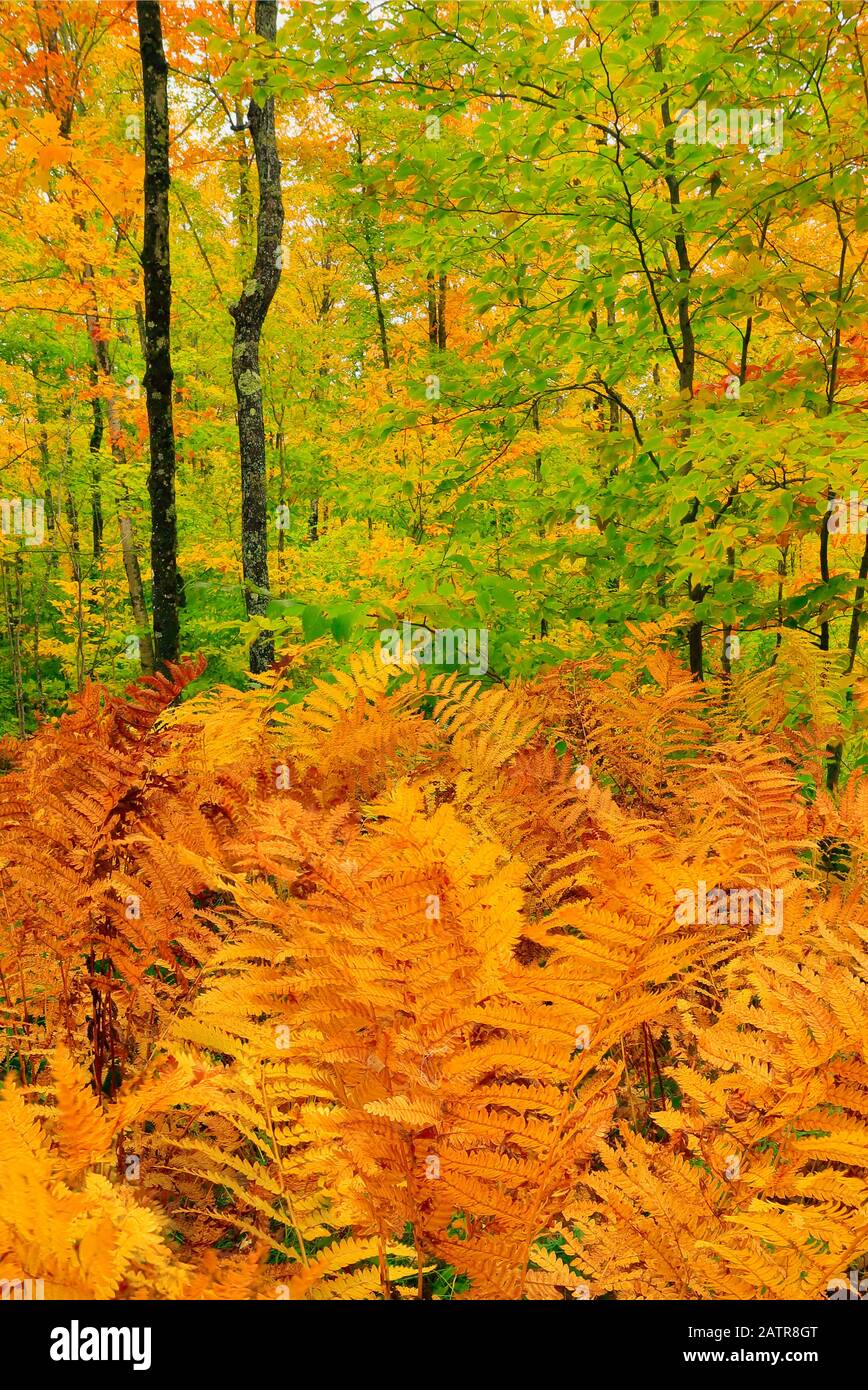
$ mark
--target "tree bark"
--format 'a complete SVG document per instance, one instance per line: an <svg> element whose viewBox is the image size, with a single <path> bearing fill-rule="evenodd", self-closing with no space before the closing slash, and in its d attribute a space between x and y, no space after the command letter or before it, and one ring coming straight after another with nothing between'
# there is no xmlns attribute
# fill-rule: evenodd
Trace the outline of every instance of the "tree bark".
<svg viewBox="0 0 868 1390"><path fill-rule="evenodd" d="M69 403L63 411L66 428L66 440L62 478L66 517L70 534L69 550L73 579L76 590L76 689L81 692L84 682L85 660L85 646L84 641L85 627L79 518L77 505L72 491L70 476L73 457L72 430L72 407Z"/></svg>
<svg viewBox="0 0 868 1390"><path fill-rule="evenodd" d="M832 200L841 247L839 257L836 292L836 320L831 339L832 349L827 375L827 415L834 410L838 379L841 341L840 317L843 297L845 268L849 242L843 228L838 201ZM864 594L864 582L868 574L868 541L866 541L855 594L848 639L848 658L847 674L851 674L855 663ZM830 791L836 790L840 775L843 755L843 741L838 741L827 749L826 787ZM830 579L828 552L830 512L828 506L822 521L820 544L820 568L822 581L827 584ZM830 623L825 617L820 624L820 650L830 650ZM846 694L847 705L853 700L852 686L848 686ZM830 486L828 502L834 501L834 493Z"/></svg>
<svg viewBox="0 0 868 1390"><path fill-rule="evenodd" d="M432 270L427 273L428 342L432 348L437 347L438 339L437 297L435 276Z"/></svg>
<svg viewBox="0 0 868 1390"><path fill-rule="evenodd" d="M381 353L384 369L390 372L390 356L386 323L382 302L382 297L370 220L365 213L359 218L365 246L364 262L368 271L371 288L374 298ZM355 141L355 159L359 174L362 196L365 190L364 173L364 156L360 131L355 131L354 135ZM388 393L392 395L392 388L390 380L387 385ZM429 297L434 291L429 289Z"/></svg>
<svg viewBox="0 0 868 1390"><path fill-rule="evenodd" d="M169 232L169 130L166 59L164 54L159 0L136 0L142 73L145 125L144 232L142 259L145 300L146 389L150 452L148 486L151 510L152 602L155 656L159 666L178 660L180 627L178 606L177 531L175 492L176 458L173 421L171 343L171 274Z"/></svg>
<svg viewBox="0 0 868 1390"><path fill-rule="evenodd" d="M102 551L104 524L101 495L101 478L99 460L104 430L101 404L98 395L94 394L92 401L93 427L89 443L89 450L92 458L91 477L92 547L92 554L95 561L99 560ZM97 383L97 373L95 365L92 369L92 380L95 388Z"/></svg>
<svg viewBox="0 0 868 1390"><path fill-rule="evenodd" d="M251 277L245 283L238 301L229 309L235 324L232 363L237 406L242 493L242 559L247 617L265 617L269 601L265 440L259 353L262 328L280 279L280 249L284 218L275 127L274 98L260 92L261 106L251 99L247 119L253 143L259 182L255 261ZM276 37L277 0L255 0L255 28L257 35L273 43ZM256 673L266 670L274 661L273 635L263 629L250 647L250 671Z"/></svg>
<svg viewBox="0 0 868 1390"><path fill-rule="evenodd" d="M853 672L860 634L860 625L862 618L868 573L868 537L866 539L858 573L858 581L855 593L847 644L848 658L846 669L847 675Z"/></svg>
<svg viewBox="0 0 868 1390"><path fill-rule="evenodd" d="M687 421L680 432L681 441L685 443L691 434L690 410L693 397L696 360L696 348L690 309L690 291L692 271L681 209L680 183L674 172L675 142L671 135L664 146L667 171L664 176L670 209L675 225L673 241L677 259L678 277L676 296L680 352L675 349L671 334L666 330L679 373L679 387ZM697 616L688 626L688 650L690 673L696 681L704 680L703 620ZM691 574L686 585L690 602L696 607L703 602L709 590L709 585L694 581ZM662 73L665 66L664 50L659 44L654 46L651 56L652 66L657 73ZM668 93L664 88L661 103L661 115L664 128L673 125ZM693 498L681 525L694 525L699 513L699 498ZM658 19L660 11L659 0L650 0L649 8L652 20Z"/></svg>
<svg viewBox="0 0 868 1390"><path fill-rule="evenodd" d="M154 653L149 619L131 519L119 506L117 512L123 560L127 580L131 606L136 623L142 674L153 674L155 670ZM93 302L92 308L84 313L98 377L111 389L113 380L111 363L104 339L101 334L91 265L85 265L83 280L90 285ZM107 397L107 412L111 452L122 478L127 463L116 400L110 392Z"/></svg>
<svg viewBox="0 0 868 1390"><path fill-rule="evenodd" d="M26 735L25 708L20 643L22 621L21 584L20 576L22 563L20 553L12 561L0 560L0 571L7 630L9 639L12 674L19 736L23 739ZM11 579L14 575L17 603L13 604Z"/></svg>
<svg viewBox="0 0 868 1390"><path fill-rule="evenodd" d="M446 298L447 278L444 272L439 274L438 285L437 326L437 345L439 351L444 351L446 346Z"/></svg>

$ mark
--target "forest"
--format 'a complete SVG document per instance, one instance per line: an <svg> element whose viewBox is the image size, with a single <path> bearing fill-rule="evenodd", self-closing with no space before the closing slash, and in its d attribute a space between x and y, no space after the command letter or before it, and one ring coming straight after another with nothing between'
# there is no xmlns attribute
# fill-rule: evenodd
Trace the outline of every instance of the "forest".
<svg viewBox="0 0 868 1390"><path fill-rule="evenodd" d="M868 2L857 0L3 0L0 30L0 1299L11 1300L814 1301L868 1299Z"/></svg>

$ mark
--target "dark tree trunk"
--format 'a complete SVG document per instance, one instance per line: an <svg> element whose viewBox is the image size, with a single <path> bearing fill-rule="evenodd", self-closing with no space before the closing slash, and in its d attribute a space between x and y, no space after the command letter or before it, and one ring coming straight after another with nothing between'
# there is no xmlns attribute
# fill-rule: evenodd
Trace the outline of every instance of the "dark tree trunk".
<svg viewBox="0 0 868 1390"><path fill-rule="evenodd" d="M731 654L731 646L732 628L731 624L724 622L722 630L722 697L724 702L728 702L731 694L731 679L732 673ZM735 575L735 550L734 546L729 546L726 551L728 570L728 577L730 586L734 583Z"/></svg>
<svg viewBox="0 0 868 1390"><path fill-rule="evenodd" d="M438 283L437 330L437 344L440 351L445 350L446 342L446 297L447 279L445 273L440 273Z"/></svg>
<svg viewBox="0 0 868 1390"><path fill-rule="evenodd" d="M83 283L89 288L91 307L85 310L85 321L98 380L107 387L106 410L112 456L122 479L127 463L117 402L113 389L113 367L102 331L96 295L93 266L86 262L83 272ZM125 509L119 503L117 512L125 572L127 577L131 608L135 619L140 646L141 669L143 674L154 674L155 660L149 619L131 519ZM121 482L124 504L128 496L126 484Z"/></svg>
<svg viewBox="0 0 868 1390"><path fill-rule="evenodd" d="M171 328L171 277L169 235L169 130L166 59L164 54L159 0L137 0L137 10L145 116L144 236L142 259L145 297L146 389L150 448L149 491L151 515L152 608L156 659L159 665L179 659L179 628L175 481L176 465L172 399Z"/></svg>
<svg viewBox="0 0 868 1390"><path fill-rule="evenodd" d="M19 552L12 561L0 560L0 578L8 637L19 737L24 738L26 734L25 708L21 654L22 605L20 601L21 589L20 577L22 561ZM13 597L13 582L18 601Z"/></svg>
<svg viewBox="0 0 868 1390"><path fill-rule="evenodd" d="M237 303L229 309L235 324L232 365L237 404L242 493L242 557L247 617L265 617L269 601L265 440L259 354L262 327L280 279L280 249L284 218L274 116L274 98L259 92L263 105L251 100L247 118L252 138L259 182L256 252L252 275L245 283ZM276 36L277 0L255 0L255 28L257 35L273 43ZM266 670L274 661L273 637L263 630L250 647L250 669L254 674Z"/></svg>
<svg viewBox="0 0 868 1390"><path fill-rule="evenodd" d="M102 552L104 524L101 495L101 477L99 460L104 430L101 403L96 391L97 371L94 365L91 374L95 392L91 403L93 416L93 427L89 443L89 450L92 458L91 477L92 550L94 560L98 560Z"/></svg>
<svg viewBox="0 0 868 1390"><path fill-rule="evenodd" d="M533 466L534 494L536 498L541 498L543 494L543 468L541 451L536 453ZM538 436L541 432L539 409L539 401L535 398L532 404L532 423L534 431ZM549 626L546 616L540 616L540 638L546 638L549 633ZM540 540L544 540L545 528L541 513L537 522L537 534Z"/></svg>
<svg viewBox="0 0 868 1390"><path fill-rule="evenodd" d="M442 272L436 278L434 272L428 272L427 276L428 334L430 347L443 351L446 345L446 323L445 318L447 278Z"/></svg>
<svg viewBox="0 0 868 1390"><path fill-rule="evenodd" d="M366 250L364 261L368 271L372 291L374 298L383 366L387 373L390 371L390 356L387 330L377 266L371 220L366 214L361 214L361 228ZM355 131L355 158L359 174L362 197L365 191L364 156L360 131ZM386 388L391 396L393 390L389 381Z"/></svg>
<svg viewBox="0 0 868 1390"><path fill-rule="evenodd" d="M680 183L674 171L675 139L670 135L664 147L668 169L664 177L668 193L669 208L675 222L674 241L679 276L676 289L680 352L676 351L667 327L666 331L679 373L679 387L687 421L680 432L681 441L685 444L691 434L690 409L693 396L696 359L696 347L690 309L690 300L692 268L685 235L680 193ZM703 620L697 617L688 626L688 652L691 675L700 682L704 679ZM686 586L690 602L698 607L708 592L709 586L694 582L691 575ZM673 126L668 91L664 86L661 104L661 115L664 128ZM665 66L664 49L658 44L652 49L651 60L652 68L660 75ZM682 524L695 524L699 513L699 499L694 497ZM660 14L659 0L650 0L649 8L652 20L658 19Z"/></svg>
<svg viewBox="0 0 868 1390"><path fill-rule="evenodd" d="M859 642L860 626L862 619L866 586L868 579L868 536L866 539L859 569L847 645L848 657L846 671L849 675L853 671Z"/></svg>
<svg viewBox="0 0 868 1390"><path fill-rule="evenodd" d="M367 264L374 298L381 352L383 364L386 371L390 371L390 358L385 317L382 305L382 297L377 266L372 252Z"/></svg>
<svg viewBox="0 0 868 1390"><path fill-rule="evenodd" d="M828 584L830 579L829 556L829 529L830 511L828 506L823 515L820 530L819 562L821 582ZM820 650L828 652L830 648L830 627L828 619L824 617L821 621L819 644ZM828 491L828 500L830 504L834 501L834 494L831 487Z"/></svg>
<svg viewBox="0 0 868 1390"><path fill-rule="evenodd" d="M235 97L234 110L236 132L239 136L237 160L238 178L237 216L238 220L238 265L242 279L247 266L251 243L252 207L249 174L250 159L246 142L242 108L240 100Z"/></svg>

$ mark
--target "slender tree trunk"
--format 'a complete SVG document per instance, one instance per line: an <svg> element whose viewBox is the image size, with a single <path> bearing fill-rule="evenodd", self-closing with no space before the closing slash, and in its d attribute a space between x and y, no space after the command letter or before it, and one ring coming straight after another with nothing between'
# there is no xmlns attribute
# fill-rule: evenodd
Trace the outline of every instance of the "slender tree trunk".
<svg viewBox="0 0 868 1390"><path fill-rule="evenodd" d="M281 523L278 530L277 543L277 558L278 592L282 598L285 594L286 561L285 554L285 529L284 519L285 515L281 509ZM276 443L278 455L279 471L279 504L282 510L286 506L285 485L285 445L284 434L282 428L277 431Z"/></svg>
<svg viewBox="0 0 868 1390"><path fill-rule="evenodd" d="M731 692L731 646L732 626L727 623L723 624L721 663L722 661L722 696L724 703L729 700ZM730 585L734 584L735 572L735 550L734 546L729 546L726 553Z"/></svg>
<svg viewBox="0 0 868 1390"><path fill-rule="evenodd" d="M51 463L47 430L39 393L38 375L34 369L33 373L37 404L37 416L39 423L39 447L44 491L46 495L46 518L51 544L38 592L34 588L33 653L34 678L37 686L37 705L41 712L45 712L45 700L41 669L40 646L42 609L47 593L50 576L57 559L56 516L50 481Z"/></svg>
<svg viewBox="0 0 868 1390"><path fill-rule="evenodd" d="M777 628L775 638L775 646L771 661L773 667L776 663L780 652L784 620L783 609L784 584L787 572L787 559L789 551L789 543L781 548L781 557L778 564L778 578L776 603L777 613Z"/></svg>
<svg viewBox="0 0 868 1390"><path fill-rule="evenodd" d="M848 659L845 670L848 675L853 672L858 647L868 575L868 538L866 538L858 574L847 644ZM826 778L827 787L830 791L835 789L839 781L843 755L843 742L839 741L829 749ZM846 703L849 707L853 701L853 690L851 684L846 690ZM828 512L825 520L828 522Z"/></svg>
<svg viewBox="0 0 868 1390"><path fill-rule="evenodd" d="M665 153L668 170L665 175L670 211L675 221L674 244L678 269L677 310L680 351L675 353L679 376L679 389L688 420L680 434L683 442L689 438L691 430L689 413L693 396L696 356L696 347L690 311L690 288L692 272L681 209L680 183L674 172L675 144L671 135L665 142ZM688 650L690 671L695 680L702 681L704 677L703 624L701 619L695 618L688 627ZM686 585L690 602L696 607L705 599L709 586L693 580L691 575ZM661 115L664 128L673 125L668 94L664 88L661 104ZM657 73L662 73L665 65L664 50L659 44L652 49L652 66ZM694 525L699 515L699 498L693 498L682 525ZM656 20L660 13L659 0L650 0L651 20Z"/></svg>
<svg viewBox="0 0 868 1390"><path fill-rule="evenodd" d="M236 131L240 134L237 158L238 180L237 214L238 226L238 266L242 279L248 264L251 246L252 207L249 174L249 156L244 132L245 128L241 101L236 97L234 104L234 110Z"/></svg>
<svg viewBox="0 0 868 1390"><path fill-rule="evenodd" d="M383 365L386 371L390 372L390 356L385 316L382 304L382 297L370 221L364 213L361 217L361 228L366 250L364 258L369 277L374 300ZM364 194L364 156L360 131L355 131L356 161ZM387 386L388 393L392 393L391 381ZM433 289L429 287L429 304Z"/></svg>
<svg viewBox="0 0 868 1390"><path fill-rule="evenodd" d="M130 601L139 640L141 670L143 674L153 674L155 670L154 652L149 619L131 519L119 506L117 513L124 567L127 578ZM99 326L94 314L87 314L88 328L99 374L110 386L112 379L112 369L104 341L99 335ZM114 461L123 470L126 466L126 455L122 438L120 421L115 400L110 396L107 403L110 442Z"/></svg>
<svg viewBox="0 0 868 1390"><path fill-rule="evenodd" d="M858 581L855 593L847 646L848 658L846 669L847 675L853 671L858 646L868 574L868 537L866 539L858 573Z"/></svg>
<svg viewBox="0 0 868 1390"><path fill-rule="evenodd" d="M64 410L66 433L65 460L63 470L63 483L66 516L70 533L70 557L76 592L76 689L81 692L84 683L85 661L85 626L82 575L79 519L77 505L71 488L70 477L73 451L72 440L72 408L69 404Z"/></svg>
<svg viewBox="0 0 868 1390"><path fill-rule="evenodd" d="M6 623L10 646L10 655L19 736L23 738L26 733L24 696L20 644L21 620L21 604L13 601L11 578L14 574L16 595L20 596L20 577L21 557L17 554L12 562L0 560L0 567Z"/></svg>
<svg viewBox="0 0 868 1390"><path fill-rule="evenodd" d="M830 511L828 507L822 518L820 533L819 558L820 577L823 583L828 583L830 579L829 558L829 529ZM819 649L828 653L830 647L830 627L828 619L823 618L820 625ZM834 500L834 493L830 487L828 494L828 501L830 505Z"/></svg>
<svg viewBox="0 0 868 1390"><path fill-rule="evenodd" d="M113 392L112 365L101 329L94 285L93 267L86 263L82 277L91 291L92 306L85 314L86 325L92 348L97 377L109 388L106 401L110 443L113 459L121 472L125 471L127 463L117 405ZM153 674L155 670L154 652L149 619L131 519L119 506L118 519L123 561L128 584L130 602L136 624L142 674Z"/></svg>
<svg viewBox="0 0 868 1390"><path fill-rule="evenodd" d="M534 496L540 500L543 495L543 464L541 452L538 445L533 464ZM516 286L519 303L523 310L527 310L528 303L520 283L526 267L516 263ZM541 432L538 397L533 399L531 413L531 421L534 432L538 437ZM500 527L499 516L496 510L494 516L496 533L498 537L497 552L497 572L500 573ZM549 631L548 620L543 614L540 618L540 638L547 638ZM537 523L537 535L541 542L545 538L545 527L540 514ZM441 276L442 303L438 310L438 314L445 314L445 277ZM445 327L441 335L438 316L438 346L445 346ZM591 331L596 332L596 312L593 313ZM442 345L440 341L442 335Z"/></svg>
<svg viewBox="0 0 868 1390"><path fill-rule="evenodd" d="M543 494L542 453L538 450L534 459L533 471L534 487L534 494L537 499L541 499ZM535 433L539 435L541 430L538 399L534 399L532 406L532 423ZM543 615L540 619L540 637L544 639L549 635L548 619ZM542 516L540 516L537 523L537 533L540 540L544 540L545 532Z"/></svg>
<svg viewBox="0 0 868 1390"><path fill-rule="evenodd" d="M445 273L441 273L435 277L434 271L429 271L426 279L427 289L428 333L429 345L441 351L445 350L446 342L446 295L447 281ZM379 319L379 284L374 287ZM384 361L388 366L388 353L384 352ZM375 276L375 268L372 272L372 281Z"/></svg>
<svg viewBox="0 0 868 1390"><path fill-rule="evenodd" d="M839 204L832 200L840 244L835 300L836 306L835 324L831 337L832 350L827 373L827 415L831 415L835 405L840 360L841 338L841 313L843 300L845 271L849 241L844 231ZM868 540L861 563L848 636L848 674L852 672L859 638L859 631L864 591L864 581L868 574ZM826 786L828 790L834 791L839 781L843 755L843 741L838 741L827 748ZM820 539L820 568L822 581L827 584L830 579L828 552L829 525L831 512L828 506L822 520ZM820 626L820 650L830 650L830 625L828 619L823 619ZM853 701L852 687L848 687L846 697L848 705ZM835 500L830 486L828 500L830 504Z"/></svg>
<svg viewBox="0 0 868 1390"><path fill-rule="evenodd" d="M427 278L428 338L430 347L436 347L438 342L437 298L435 277L433 271L428 271Z"/></svg>
<svg viewBox="0 0 868 1390"><path fill-rule="evenodd" d="M613 395L609 393L609 429L610 433L616 433L620 430L621 422L620 407L617 400ZM614 304L608 304L607 309L607 326L611 329L616 328L616 310Z"/></svg>
<svg viewBox="0 0 868 1390"><path fill-rule="evenodd" d="M447 281L445 273L439 274L438 289L437 326L437 346L440 351L445 350L446 342L446 295Z"/></svg>
<svg viewBox="0 0 868 1390"><path fill-rule="evenodd" d="M317 543L322 533L320 521L320 497L318 493L311 497L308 518L308 543ZM316 382L311 394L311 401L318 404L327 397L328 354L325 350L318 369ZM317 313L316 319L317 325L325 325L332 306L330 290L326 285ZM330 268L328 255L326 268ZM323 433L321 424L318 433Z"/></svg>
<svg viewBox="0 0 868 1390"><path fill-rule="evenodd" d="M161 665L178 660L179 651L179 621L175 485L176 463L172 400L171 325L171 275L169 233L169 128L166 59L164 55L159 0L136 0L145 116L144 236L142 262L144 276L146 361L145 384L150 446L149 492L151 511L152 602L156 661Z"/></svg>
<svg viewBox="0 0 868 1390"><path fill-rule="evenodd" d="M239 276L243 281L249 261L251 246L251 231L253 218L249 174L250 160L246 137L246 129L240 97L235 94L233 103L234 131L238 137L236 161L238 178L236 211L237 221L236 266ZM230 25L235 28L237 16L235 6L230 0L227 10Z"/></svg>
<svg viewBox="0 0 868 1390"><path fill-rule="evenodd" d="M390 370L390 358L385 317L382 305L382 299L377 266L372 253L367 263L375 305L383 367L388 371ZM391 395L391 384L389 390Z"/></svg>
<svg viewBox="0 0 868 1390"><path fill-rule="evenodd" d="M275 127L274 98L259 91L262 106L251 100L248 116L259 180L255 262L251 276L245 283L237 303L229 309L235 324L232 362L237 404L242 493L242 556L247 617L266 617L269 600L265 442L259 351L262 328L280 279L280 248L284 217ZM255 27L257 35L273 43L276 36L277 0L255 0ZM250 647L250 668L253 673L265 671L274 661L273 636L263 629Z"/></svg>
<svg viewBox="0 0 868 1390"><path fill-rule="evenodd" d="M104 429L101 404L98 395L94 394L92 401L93 427L89 443L89 450L92 458L91 477L92 547L93 560L99 560L102 550L104 523L103 518L101 494L101 479L99 459ZM91 378L96 383L97 372L94 367Z"/></svg>
<svg viewBox="0 0 868 1390"><path fill-rule="evenodd" d="M37 693L35 704L37 709L44 714L46 706L44 688L41 669L40 641L41 631L42 607L45 599L51 567L51 556L44 567L42 580L39 590L34 592L33 638L32 645L34 680L36 685Z"/></svg>

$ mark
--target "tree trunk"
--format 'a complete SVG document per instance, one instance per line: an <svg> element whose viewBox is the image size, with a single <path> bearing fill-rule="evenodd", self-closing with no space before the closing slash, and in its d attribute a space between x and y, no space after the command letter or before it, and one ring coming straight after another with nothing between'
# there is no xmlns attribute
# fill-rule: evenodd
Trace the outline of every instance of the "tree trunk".
<svg viewBox="0 0 868 1390"><path fill-rule="evenodd" d="M679 373L679 388L686 415L686 422L680 433L682 444L687 441L691 433L690 410L693 397L696 359L696 348L690 309L690 292L692 269L686 240L680 194L680 183L674 172L675 142L671 135L664 144L667 169L664 178L667 189L670 212L674 220L674 242L678 272L676 299L680 348L680 354L670 342ZM697 617L688 626L688 650L690 673L699 682L704 680L703 620ZM690 575L686 586L690 602L697 608L708 594L709 586L693 580ZM661 115L664 129L673 125L667 88L664 87L661 102ZM665 65L663 48L658 44L653 48L651 56L652 68L659 74L663 73ZM681 525L694 525L699 513L699 499L694 497ZM650 0L651 20L658 20L660 12L659 0Z"/></svg>
<svg viewBox="0 0 868 1390"><path fill-rule="evenodd" d="M73 456L72 433L72 406L67 404L63 412L66 425L66 444L62 479L65 498L65 510L70 533L70 556L73 578L76 590L76 687L79 692L83 689L85 666L85 627L79 522L77 505L71 488L70 475Z"/></svg>
<svg viewBox="0 0 868 1390"><path fill-rule="evenodd" d="M855 594L847 645L848 657L846 669L847 674L853 673L860 633L860 625L862 618L868 573L868 537L866 539L858 573L858 581Z"/></svg>
<svg viewBox="0 0 868 1390"><path fill-rule="evenodd" d="M9 639L11 666L19 737L24 738L26 734L25 709L20 643L22 620L21 589L21 556L17 553L13 561L0 560L0 571L7 630ZM13 599L11 580L14 576L15 599Z"/></svg>
<svg viewBox="0 0 868 1390"><path fill-rule="evenodd" d="M146 388L150 451L148 486L151 510L152 603L156 662L162 666L179 658L179 627L175 482L176 464L172 398L171 329L171 276L169 234L169 131L166 59L164 55L159 0L136 0L145 116L144 235L142 258L145 298Z"/></svg>
<svg viewBox="0 0 868 1390"><path fill-rule="evenodd" d="M390 372L390 356L386 323L382 302L382 297L370 221L366 214L362 214L360 220L366 251L364 258L374 299L382 360L385 371ZM355 131L356 162L360 178L362 197L365 189L364 174L364 156L360 131ZM391 381L386 386L390 396L392 393ZM433 295L433 288L429 288L429 296Z"/></svg>
<svg viewBox="0 0 868 1390"><path fill-rule="evenodd" d="M286 587L285 583L286 573L285 542L286 527L285 522L286 514L283 509L287 507L285 491L285 440L282 428L277 431L276 443L279 467L279 505L281 510L277 541L277 557L278 591L280 596L284 598Z"/></svg>
<svg viewBox="0 0 868 1390"><path fill-rule="evenodd" d="M543 488L542 453L538 450L535 456L533 466L534 496L539 499L543 497ZM532 424L535 432L538 436L541 431L539 412L539 400L535 398L532 404ZM548 636L549 630L547 618L543 615L540 619L540 637L544 639ZM545 528L541 514L537 522L537 535L542 542L545 536Z"/></svg>
<svg viewBox="0 0 868 1390"><path fill-rule="evenodd" d="M242 557L247 617L265 617L269 601L265 440L259 350L262 327L280 279L280 249L284 218L274 116L274 98L261 92L262 106L251 100L247 117L253 144L259 181L256 252L252 275L244 285L238 302L229 309L235 324L232 363L237 405L242 493ZM277 0L255 0L255 28L257 35L273 43L276 36ZM250 671L256 673L266 670L274 661L273 637L268 631L261 631L250 647Z"/></svg>
<svg viewBox="0 0 868 1390"><path fill-rule="evenodd" d="M84 264L83 280L90 290L92 306L85 311L85 320L98 379L106 383L109 388L106 401L110 443L112 455L122 477L127 463L116 400L111 392L113 381L112 365L101 330L92 265ZM155 670L154 652L149 620L131 520L118 506L118 519L124 567L127 578L131 606L137 627L142 674L153 674Z"/></svg>
<svg viewBox="0 0 868 1390"><path fill-rule="evenodd" d="M101 495L101 479L99 459L103 435L103 421L101 403L96 393L92 398L93 427L89 443L89 450L92 458L91 477L92 547L92 554L95 561L101 557L104 526ZM96 386L97 374L95 366L92 371L92 380Z"/></svg>
<svg viewBox="0 0 868 1390"><path fill-rule="evenodd" d="M432 348L437 346L438 338L437 299L435 277L433 271L429 271L427 275L428 342Z"/></svg>
<svg viewBox="0 0 868 1390"><path fill-rule="evenodd" d="M240 135L237 158L238 180L237 212L238 224L238 250L237 263L242 280L248 263L251 246L252 207L249 174L249 158L244 131L245 130L241 101L236 96L234 104L234 111L236 132Z"/></svg>
<svg viewBox="0 0 868 1390"><path fill-rule="evenodd" d="M724 621L722 633L722 651L721 655L722 673L722 698L725 703L729 701L731 693L731 676L732 672L731 657L731 647L732 625ZM729 570L729 582L731 586L734 582L735 574L735 550L734 546L729 546L726 553Z"/></svg>
<svg viewBox="0 0 868 1390"><path fill-rule="evenodd" d="M437 330L437 344L439 352L445 350L446 342L446 295L447 281L445 273L440 273L438 283Z"/></svg>

